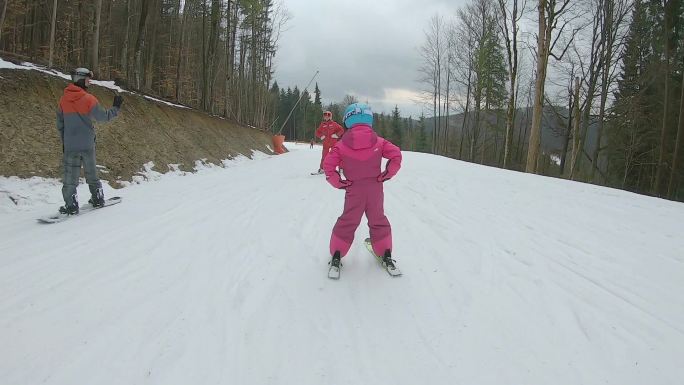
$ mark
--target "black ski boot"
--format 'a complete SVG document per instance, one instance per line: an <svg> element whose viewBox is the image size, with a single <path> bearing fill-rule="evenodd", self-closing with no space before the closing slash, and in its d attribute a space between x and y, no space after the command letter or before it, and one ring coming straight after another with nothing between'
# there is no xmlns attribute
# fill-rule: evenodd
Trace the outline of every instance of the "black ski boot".
<svg viewBox="0 0 684 385"><path fill-rule="evenodd" d="M72 201L71 204L65 204L65 206L61 206L59 209L59 213L64 214L71 215L75 215L79 213L79 207L76 195L73 195L71 198Z"/></svg>
<svg viewBox="0 0 684 385"><path fill-rule="evenodd" d="M73 215L75 215L79 213L79 207L76 205L69 205L65 206L61 206L58 211L62 214Z"/></svg>
<svg viewBox="0 0 684 385"><path fill-rule="evenodd" d="M89 200L88 201L92 206L96 208L105 206L104 205L104 192L101 187L99 188L90 190L91 195Z"/></svg>
<svg viewBox="0 0 684 385"><path fill-rule="evenodd" d="M339 279L340 275L341 260L341 256L339 251L335 251L329 263L330 266L328 274L328 277L332 279Z"/></svg>
<svg viewBox="0 0 684 385"><path fill-rule="evenodd" d="M97 188L94 193L89 200L89 203L95 208L99 208L104 206L105 202L104 198L103 189L101 188Z"/></svg>
<svg viewBox="0 0 684 385"><path fill-rule="evenodd" d="M387 271L396 269L395 263L394 265L395 260L393 260L391 255L391 251L389 249L387 250L386 250L382 258L382 262L384 266L389 270Z"/></svg>
<svg viewBox="0 0 684 385"><path fill-rule="evenodd" d="M334 255L332 257L330 264L332 266L339 268L341 264L341 256L339 251L335 251Z"/></svg>

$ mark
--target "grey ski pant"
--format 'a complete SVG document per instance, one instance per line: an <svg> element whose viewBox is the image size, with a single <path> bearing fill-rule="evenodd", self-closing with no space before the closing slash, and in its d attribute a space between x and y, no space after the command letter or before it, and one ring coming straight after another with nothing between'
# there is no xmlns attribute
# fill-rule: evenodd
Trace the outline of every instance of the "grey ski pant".
<svg viewBox="0 0 684 385"><path fill-rule="evenodd" d="M97 174L95 154L95 149L83 151L69 151L65 152L63 157L64 173L62 193L65 203L69 205L77 201L77 187L79 183L79 179L81 172L81 166L83 163L86 181L89 186L89 190L93 196L97 195L97 190L103 188Z"/></svg>

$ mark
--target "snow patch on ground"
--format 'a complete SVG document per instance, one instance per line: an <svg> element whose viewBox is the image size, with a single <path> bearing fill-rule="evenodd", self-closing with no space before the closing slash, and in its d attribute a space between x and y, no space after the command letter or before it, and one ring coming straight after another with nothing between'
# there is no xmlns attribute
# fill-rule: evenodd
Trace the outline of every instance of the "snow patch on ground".
<svg viewBox="0 0 684 385"><path fill-rule="evenodd" d="M174 107L179 108L190 109L190 107L178 104L176 104L166 101L152 97L147 95L143 95L143 97L149 100L168 105Z"/></svg>
<svg viewBox="0 0 684 385"><path fill-rule="evenodd" d="M15 176L8 177L0 176L0 213L9 214L19 211L31 211L40 206L51 206L56 210L60 206L64 204L61 192L62 184L60 180L52 178L33 177L26 179L19 178ZM91 196L88 187L85 183L85 179L81 178L77 191L80 201L84 202ZM114 189L109 185L107 181L103 181L103 187L106 196L111 194Z"/></svg>
<svg viewBox="0 0 684 385"><path fill-rule="evenodd" d="M18 211L30 211L41 206L51 206L55 208L64 204L61 192L62 183L60 179L37 177L25 178L0 176L0 213L10 213ZM155 170L154 162L147 162L142 166L141 171L132 177L132 181L116 181L121 187L129 187L159 180L180 177L190 174L199 174L210 171L215 172L223 168L234 167L255 160L267 159L272 156L259 151L252 151L252 159L241 154L233 158L222 160L220 165L211 164L204 159L195 162L194 172L190 173L181 170L179 164L169 164L165 173ZM84 178L80 178L80 183L77 190L81 203L85 202L90 195L89 190ZM112 188L107 180L102 180L106 196L115 196L122 190ZM110 171L104 165L97 165L101 178L106 178Z"/></svg>

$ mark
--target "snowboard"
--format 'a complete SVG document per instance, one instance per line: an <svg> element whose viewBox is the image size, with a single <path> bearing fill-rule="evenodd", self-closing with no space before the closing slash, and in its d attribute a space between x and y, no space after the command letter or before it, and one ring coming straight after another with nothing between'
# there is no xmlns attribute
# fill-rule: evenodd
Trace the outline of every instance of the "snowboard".
<svg viewBox="0 0 684 385"><path fill-rule="evenodd" d="M79 214L71 215L59 213L37 219L39 223L49 224L62 222L72 217L80 216L93 211L117 204L122 202L122 197L112 197L105 200L104 206L100 207L93 207L92 205L88 204L80 208Z"/></svg>
<svg viewBox="0 0 684 385"><path fill-rule="evenodd" d="M396 266L396 261L395 263L395 267L393 268L390 267L385 265L382 260L382 257L377 255L373 250L370 238L366 238L364 242L365 245L368 251L373 255L383 268L387 271L389 275L393 277L397 277L402 275L402 273Z"/></svg>

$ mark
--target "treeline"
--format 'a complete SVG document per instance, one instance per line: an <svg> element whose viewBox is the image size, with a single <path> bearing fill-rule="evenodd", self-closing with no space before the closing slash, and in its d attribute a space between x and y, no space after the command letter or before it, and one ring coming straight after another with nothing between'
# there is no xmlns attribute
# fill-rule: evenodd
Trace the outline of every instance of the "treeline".
<svg viewBox="0 0 684 385"><path fill-rule="evenodd" d="M684 88L684 0L539 0L532 2L521 0L469 0L450 20L437 15L431 19L421 51L422 64L419 70L424 88L424 103L430 114L429 140L431 152L478 163L606 185L657 196L684 200ZM545 151L541 144L542 127L549 114L562 123L555 134L562 137L564 145L555 152ZM532 28L521 20L536 21ZM521 119L519 110L530 114ZM448 118L460 113L461 119Z"/></svg>
<svg viewBox="0 0 684 385"><path fill-rule="evenodd" d="M288 19L287 12L271 0L62 0L0 0L0 51L67 71L76 67L87 67L95 72L96 77L114 79L129 88L152 94L258 127L265 127L274 117L274 106L269 94L273 71L273 63L280 31Z"/></svg>
<svg viewBox="0 0 684 385"><path fill-rule="evenodd" d="M358 101L355 97L348 95L340 102L323 105L321 99L321 91L317 83L312 95L306 90L301 92L298 87L283 89L275 82L270 91L273 102L276 106L277 115L271 126L271 132L278 133L282 127L282 132L289 140L304 141L316 140L315 131L322 121L322 115L324 111L330 111L333 115L333 120L342 125L342 115L347 106ZM417 121L411 117L402 117L399 109L396 105L391 114L379 113L374 113L374 128L380 136L387 138L405 150L413 151L426 152L430 150L426 119L423 115ZM287 115L291 116L286 123Z"/></svg>

